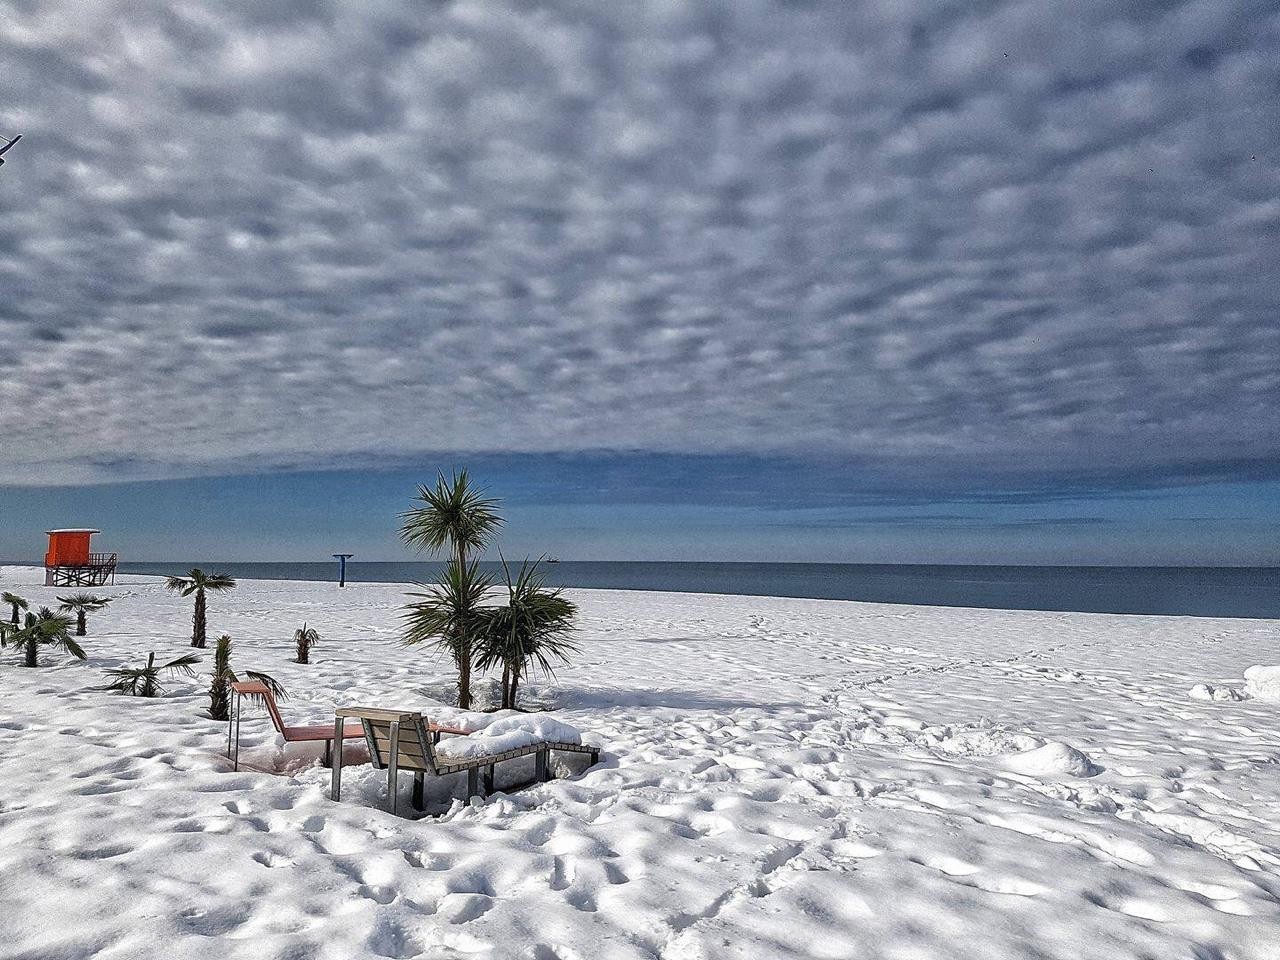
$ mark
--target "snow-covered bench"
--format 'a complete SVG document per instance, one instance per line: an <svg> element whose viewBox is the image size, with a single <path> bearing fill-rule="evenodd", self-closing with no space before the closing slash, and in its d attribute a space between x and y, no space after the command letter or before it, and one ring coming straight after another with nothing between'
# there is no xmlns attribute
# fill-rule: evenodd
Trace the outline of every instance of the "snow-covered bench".
<svg viewBox="0 0 1280 960"><path fill-rule="evenodd" d="M274 696L267 684L256 681L238 681L231 683L233 706L228 718L228 756L233 762L233 769L238 770L241 710L244 696L262 699L273 725L286 743L324 741L323 766L332 766L333 744L349 739L358 739L365 735L360 723L327 725L285 725ZM433 739L437 742L442 734L465 735L468 730L429 723L428 728Z"/></svg>
<svg viewBox="0 0 1280 960"><path fill-rule="evenodd" d="M535 756L535 780L541 782L550 779L549 756L552 751L589 754L592 765L599 761L599 747L576 742L576 731L554 722L540 726L553 737L541 736L536 721L530 730L500 720L479 731L479 736L453 738L439 743L433 735L432 726L421 713L350 706L336 711L336 725L348 718L359 720L363 727L374 769L387 769L391 811L396 812L398 775L401 770L414 773L413 804L416 810L422 810L425 775L443 776L465 771L468 776L467 797L492 793L496 763L530 755ZM332 799L340 799L340 758L333 765Z"/></svg>

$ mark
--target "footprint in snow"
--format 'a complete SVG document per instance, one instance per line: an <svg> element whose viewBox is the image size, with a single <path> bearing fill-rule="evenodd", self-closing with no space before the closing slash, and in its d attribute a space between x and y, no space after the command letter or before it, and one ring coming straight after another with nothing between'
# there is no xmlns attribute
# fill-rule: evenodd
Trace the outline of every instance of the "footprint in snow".
<svg viewBox="0 0 1280 960"><path fill-rule="evenodd" d="M494 898L481 894L448 894L443 900L436 914L453 924L463 924L471 922L486 914L494 905Z"/></svg>
<svg viewBox="0 0 1280 960"><path fill-rule="evenodd" d="M252 854L252 860L268 868L288 867L293 865L295 861L288 857L282 856L265 851L261 851Z"/></svg>

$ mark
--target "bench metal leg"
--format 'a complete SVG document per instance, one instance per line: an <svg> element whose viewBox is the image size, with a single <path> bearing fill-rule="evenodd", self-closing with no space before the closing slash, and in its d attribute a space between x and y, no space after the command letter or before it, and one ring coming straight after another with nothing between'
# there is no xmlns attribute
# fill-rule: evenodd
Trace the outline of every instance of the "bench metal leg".
<svg viewBox="0 0 1280 960"><path fill-rule="evenodd" d="M334 741L325 739L324 744L324 751L322 763L324 767L333 767L332 757L333 745Z"/></svg>
<svg viewBox="0 0 1280 960"><path fill-rule="evenodd" d="M342 738L344 721L341 717L335 720L334 734L337 745L337 754L332 764L331 789L331 799L337 801L340 797L340 792L342 757Z"/></svg>
<svg viewBox="0 0 1280 960"><path fill-rule="evenodd" d="M240 722L243 697L238 694L233 695L235 700L234 717L234 739L233 770L238 770L238 759L240 732Z"/></svg>
<svg viewBox="0 0 1280 960"><path fill-rule="evenodd" d="M484 768L483 783L484 794L488 795L494 792L495 770L495 764L490 764Z"/></svg>
<svg viewBox="0 0 1280 960"><path fill-rule="evenodd" d="M424 810L424 784L425 776L424 772L415 772L414 777L412 801L415 810L420 811Z"/></svg>
<svg viewBox="0 0 1280 960"><path fill-rule="evenodd" d="M392 814L396 813L397 807L398 752L399 734L399 725L398 721L392 721L389 728L390 744L388 762L388 788Z"/></svg>
<svg viewBox="0 0 1280 960"><path fill-rule="evenodd" d="M468 799L473 796L480 795L479 784L479 771L477 767L472 767L467 770L467 795Z"/></svg>
<svg viewBox="0 0 1280 960"><path fill-rule="evenodd" d="M549 750L540 750L535 755L535 780L538 782L545 782L550 779L549 772Z"/></svg>
<svg viewBox="0 0 1280 960"><path fill-rule="evenodd" d="M229 713L228 720L227 747L226 754L228 759L232 758L232 742L233 720L233 713Z"/></svg>

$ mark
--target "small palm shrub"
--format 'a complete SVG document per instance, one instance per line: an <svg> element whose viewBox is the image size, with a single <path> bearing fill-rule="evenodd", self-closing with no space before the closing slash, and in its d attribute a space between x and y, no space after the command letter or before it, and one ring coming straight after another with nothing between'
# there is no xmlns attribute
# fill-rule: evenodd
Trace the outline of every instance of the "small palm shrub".
<svg viewBox="0 0 1280 960"><path fill-rule="evenodd" d="M199 568L193 568L186 577L167 577L165 588L184 597L195 595L191 646L205 649L207 628L206 613L206 591L218 592L230 590L236 586L236 582L232 577L217 573L207 574Z"/></svg>
<svg viewBox="0 0 1280 960"><path fill-rule="evenodd" d="M114 691L124 695L149 698L159 697L162 693L161 671L167 671L172 676L183 676L194 678L195 674L191 667L201 659L195 654L187 654L162 665L155 665L155 653L151 652L145 667L111 669L106 672L113 679L102 690Z"/></svg>
<svg viewBox="0 0 1280 960"><path fill-rule="evenodd" d="M16 630L11 627L3 634L3 643L17 646L24 652L24 666L29 667L38 667L38 651L40 646L60 647L80 660L86 659L86 654L71 635L72 618L52 612L49 608L42 608L35 614L28 612L23 624Z"/></svg>
<svg viewBox="0 0 1280 960"><path fill-rule="evenodd" d="M294 637L296 648L296 662L300 664L309 664L309 657L310 649L319 643L321 638L317 631L305 622L301 628L295 632Z"/></svg>
<svg viewBox="0 0 1280 960"><path fill-rule="evenodd" d="M21 625L20 615L22 611L26 611L29 607L28 601L22 597L11 592L7 591L0 595L0 604L11 606L11 624L16 627Z"/></svg>
<svg viewBox="0 0 1280 960"><path fill-rule="evenodd" d="M70 596L57 598L61 605L60 609L64 612L76 612L76 636L85 636L87 631L87 613L100 611L112 602L112 598L98 596L86 593L78 593Z"/></svg>
<svg viewBox="0 0 1280 960"><path fill-rule="evenodd" d="M217 641L215 647L213 675L210 690L210 704L209 715L213 720L226 721L230 719L231 684L237 682L239 678L230 666L233 644L231 637L223 634ZM281 684L269 675L260 672L245 670L245 677L263 683L277 699L286 699L287 693Z"/></svg>
<svg viewBox="0 0 1280 960"><path fill-rule="evenodd" d="M519 684L535 668L549 676L553 674L552 659L568 663L569 656L579 648L568 638L575 627L576 606L562 595L561 588L547 588L544 578L537 572L537 563L523 563L514 581L504 559L503 566L507 581L508 599L507 605L485 608L485 630L476 664L483 669L502 666L502 709L516 709Z"/></svg>

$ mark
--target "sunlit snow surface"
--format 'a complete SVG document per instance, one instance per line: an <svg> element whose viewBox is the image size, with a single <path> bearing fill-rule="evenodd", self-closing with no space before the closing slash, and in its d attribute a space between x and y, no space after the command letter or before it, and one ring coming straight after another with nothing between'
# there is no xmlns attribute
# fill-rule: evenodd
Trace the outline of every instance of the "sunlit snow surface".
<svg viewBox="0 0 1280 960"><path fill-rule="evenodd" d="M429 783L430 817L415 821L387 813L383 776L365 765L362 745L348 744L342 803L330 802L317 744L281 746L260 716L244 721L246 767L234 774L223 756L226 728L205 718L207 678L172 683L164 700L127 699L99 691L105 667L183 654L192 601L164 593L157 578L129 577L111 589L116 604L91 618L87 664L49 655L42 670L23 669L12 648L0 654L0 952L6 958L198 958L522 957L531 960L652 957L1280 958L1280 701L1245 696L1245 668L1280 662L1280 623L989 611L720 596L575 590L582 612L581 655L551 683L533 683L528 698L605 748L600 766L574 755L555 782L464 806L462 777ZM335 704L411 707L448 720L445 664L396 643L401 586L244 581L232 594L210 596L210 632L237 638L236 667L269 671L289 687L288 722L330 721ZM56 591L38 586L39 570L0 568L0 587L48 604ZM308 667L292 663L291 633L304 619L325 637ZM528 778L532 761L512 763L507 780ZM1252 687L1265 693L1276 677L1254 671Z"/></svg>

